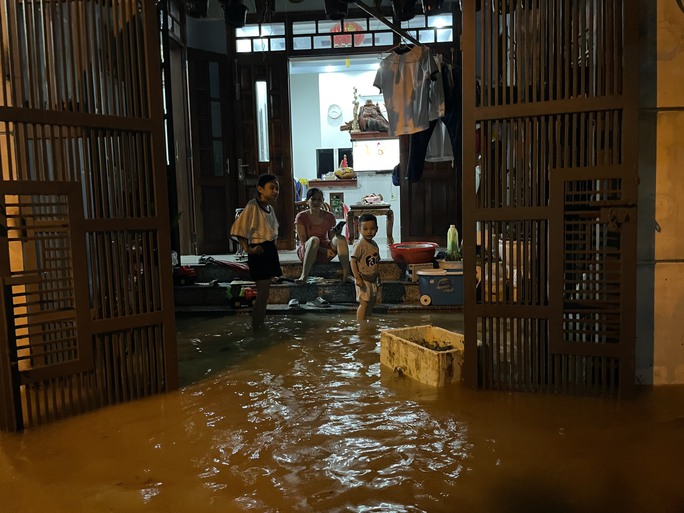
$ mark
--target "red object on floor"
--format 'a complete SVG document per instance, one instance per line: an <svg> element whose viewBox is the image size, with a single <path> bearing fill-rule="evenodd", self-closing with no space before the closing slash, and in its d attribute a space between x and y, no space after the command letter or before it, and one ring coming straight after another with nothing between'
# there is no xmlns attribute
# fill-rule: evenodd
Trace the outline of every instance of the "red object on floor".
<svg viewBox="0 0 684 513"><path fill-rule="evenodd" d="M247 264L227 261L217 260L210 256L201 256L198 263L205 264L209 263L218 265L229 268L234 271L237 277L245 280L249 280L250 278L249 268Z"/></svg>
<svg viewBox="0 0 684 513"><path fill-rule="evenodd" d="M403 242L390 244L390 254L393 260L398 263L414 264L431 262L434 259L435 251L439 244L432 242Z"/></svg>
<svg viewBox="0 0 684 513"><path fill-rule="evenodd" d="M196 283L196 272L192 267L188 266L178 266L173 269L173 277L174 285L190 285Z"/></svg>

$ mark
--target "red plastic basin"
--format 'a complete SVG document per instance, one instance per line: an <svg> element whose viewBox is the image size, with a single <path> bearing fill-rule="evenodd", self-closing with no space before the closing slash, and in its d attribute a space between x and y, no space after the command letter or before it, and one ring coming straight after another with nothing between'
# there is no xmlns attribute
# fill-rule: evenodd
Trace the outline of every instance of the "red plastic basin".
<svg viewBox="0 0 684 513"><path fill-rule="evenodd" d="M432 262L438 244L431 242L402 242L389 245L391 258L397 263L414 264Z"/></svg>

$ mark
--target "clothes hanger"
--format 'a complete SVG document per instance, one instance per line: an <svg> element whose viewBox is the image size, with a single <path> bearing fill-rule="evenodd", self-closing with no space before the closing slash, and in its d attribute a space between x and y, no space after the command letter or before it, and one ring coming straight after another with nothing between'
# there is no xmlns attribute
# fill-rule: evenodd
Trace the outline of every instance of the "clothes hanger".
<svg viewBox="0 0 684 513"><path fill-rule="evenodd" d="M381 55L393 52L399 54L405 53L406 52L410 50L414 46L411 46L402 39L399 44L396 45L382 52ZM396 51L399 50L401 51Z"/></svg>
<svg viewBox="0 0 684 513"><path fill-rule="evenodd" d="M417 41L414 43L413 37L408 43L403 36L399 44L393 46L388 49L384 50L378 55L378 59L385 59L388 55L393 53L399 55L406 53L416 46L421 46L425 47L427 46Z"/></svg>

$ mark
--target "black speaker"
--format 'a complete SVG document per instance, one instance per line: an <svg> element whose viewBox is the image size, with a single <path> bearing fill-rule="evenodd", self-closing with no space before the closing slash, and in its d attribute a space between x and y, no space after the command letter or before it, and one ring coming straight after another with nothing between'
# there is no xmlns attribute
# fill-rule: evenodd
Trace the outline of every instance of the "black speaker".
<svg viewBox="0 0 684 513"><path fill-rule="evenodd" d="M444 0L422 0L422 6L424 14L432 14L441 11L443 6Z"/></svg>
<svg viewBox="0 0 684 513"><path fill-rule="evenodd" d="M415 17L416 13L415 6L415 0L391 0L394 18L399 21L406 21L410 20Z"/></svg>
<svg viewBox="0 0 684 513"><path fill-rule="evenodd" d="M196 18L207 17L209 0L186 0L186 14L191 17Z"/></svg>
<svg viewBox="0 0 684 513"><path fill-rule="evenodd" d="M224 11L224 19L227 29L228 27L235 28L242 28L246 23L246 18L248 9L242 2L242 0L230 0L230 3L222 3Z"/></svg>
<svg viewBox="0 0 684 513"><path fill-rule="evenodd" d="M341 20L347 17L348 9L348 3L344 1L340 0L325 0L325 10L327 18L331 20Z"/></svg>

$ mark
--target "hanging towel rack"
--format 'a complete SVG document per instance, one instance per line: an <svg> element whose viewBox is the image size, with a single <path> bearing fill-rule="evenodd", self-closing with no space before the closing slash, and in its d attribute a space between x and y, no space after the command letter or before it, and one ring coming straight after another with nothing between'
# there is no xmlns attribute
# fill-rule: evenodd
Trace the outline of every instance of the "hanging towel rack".
<svg viewBox="0 0 684 513"><path fill-rule="evenodd" d="M403 38L412 43L419 46L426 46L420 42L401 28L388 20L376 9L366 4L361 0L356 0L355 2L357 6L367 14L377 19L388 27L394 32Z"/></svg>

